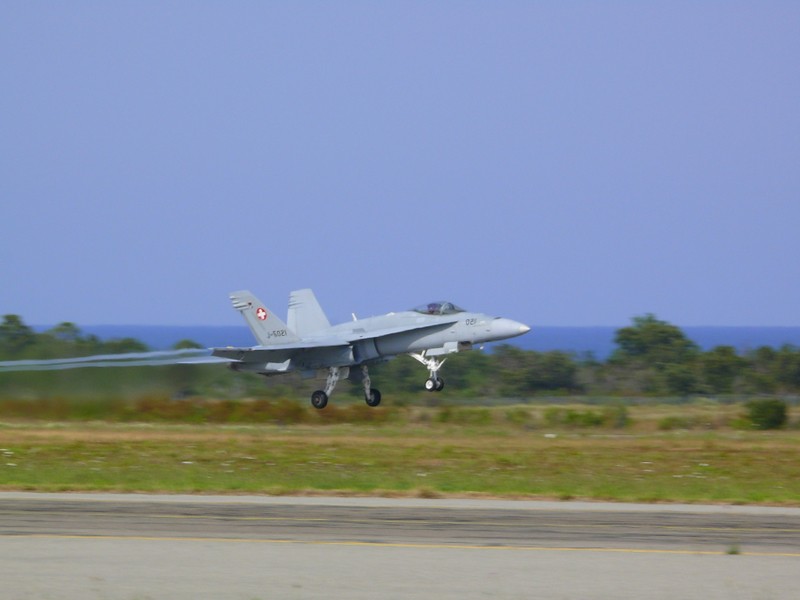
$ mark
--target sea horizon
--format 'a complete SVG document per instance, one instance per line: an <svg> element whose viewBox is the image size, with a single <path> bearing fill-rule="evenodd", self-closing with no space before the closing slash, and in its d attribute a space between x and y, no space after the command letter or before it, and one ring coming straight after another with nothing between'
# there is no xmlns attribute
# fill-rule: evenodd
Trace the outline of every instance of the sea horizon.
<svg viewBox="0 0 800 600"><path fill-rule="evenodd" d="M226 346L249 347L257 344L247 326L215 326L105 325L78 326L83 335L94 335L103 340L126 338L135 338L154 350L167 350L181 340L190 340L204 347L222 347ZM522 336L486 345L488 349L506 343L526 350L543 352L552 351L562 351L581 356L591 356L600 360L608 358L615 349L614 338L616 332L624 326L533 326L530 332ZM741 354L765 346L777 348L786 345L800 347L800 326L688 326L679 328L704 351L723 345L732 346ZM32 326L35 331L43 333L54 326Z"/></svg>

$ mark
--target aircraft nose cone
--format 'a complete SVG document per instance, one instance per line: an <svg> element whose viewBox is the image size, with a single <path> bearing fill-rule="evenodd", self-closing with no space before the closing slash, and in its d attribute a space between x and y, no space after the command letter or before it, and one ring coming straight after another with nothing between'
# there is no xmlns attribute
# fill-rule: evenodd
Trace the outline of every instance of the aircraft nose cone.
<svg viewBox="0 0 800 600"><path fill-rule="evenodd" d="M500 339L515 337L529 332L531 328L524 324L510 319L502 318L494 320L493 332Z"/></svg>

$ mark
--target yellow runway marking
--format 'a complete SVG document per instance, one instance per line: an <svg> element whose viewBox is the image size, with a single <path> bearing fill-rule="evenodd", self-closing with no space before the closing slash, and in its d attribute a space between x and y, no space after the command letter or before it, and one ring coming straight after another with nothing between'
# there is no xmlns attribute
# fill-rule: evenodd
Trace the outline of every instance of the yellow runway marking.
<svg viewBox="0 0 800 600"><path fill-rule="evenodd" d="M210 543L214 542L242 544L285 544L327 546L339 546L385 548L481 550L500 551L549 552L581 552L639 554L702 555L711 556L724 556L729 554L724 551L695 550L681 549L676 550L664 549L569 547L526 546L500 546L488 545L382 542L305 540L262 539L201 537L151 536L85 535L29 534L0 535L0 539L39 539L147 541L190 542ZM800 552L742 552L737 556L780 557L800 558Z"/></svg>

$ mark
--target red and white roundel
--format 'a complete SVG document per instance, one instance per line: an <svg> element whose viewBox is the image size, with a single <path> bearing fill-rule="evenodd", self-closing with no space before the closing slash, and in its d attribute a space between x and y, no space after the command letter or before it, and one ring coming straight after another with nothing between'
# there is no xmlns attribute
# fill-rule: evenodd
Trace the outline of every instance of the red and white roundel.
<svg viewBox="0 0 800 600"><path fill-rule="evenodd" d="M266 310L262 307L259 307L256 311L256 315L259 320L266 320L268 315Z"/></svg>

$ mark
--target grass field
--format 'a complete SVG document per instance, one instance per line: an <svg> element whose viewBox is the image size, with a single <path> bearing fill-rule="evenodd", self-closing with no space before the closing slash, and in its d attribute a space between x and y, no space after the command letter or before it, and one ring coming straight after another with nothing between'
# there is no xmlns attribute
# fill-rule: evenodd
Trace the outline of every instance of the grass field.
<svg viewBox="0 0 800 600"><path fill-rule="evenodd" d="M636 501L749 503L800 505L800 431L794 429L769 432L741 431L724 426L736 413L736 408L702 406L680 412L674 407L632 408L631 423L625 429L548 426L543 407L533 416L525 408L479 409L468 411L416 410L415 415L373 423L352 423L279 425L82 423L19 421L0 424L0 488L45 491L85 490L161 492L290 494L300 493L406 495L424 497L480 495L510 497ZM699 425L695 428L662 430L665 417Z"/></svg>

